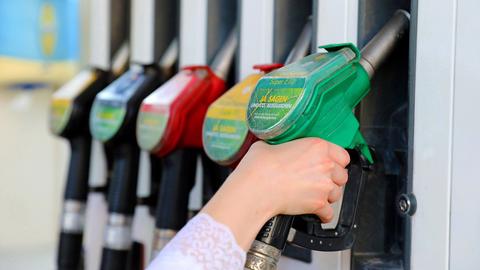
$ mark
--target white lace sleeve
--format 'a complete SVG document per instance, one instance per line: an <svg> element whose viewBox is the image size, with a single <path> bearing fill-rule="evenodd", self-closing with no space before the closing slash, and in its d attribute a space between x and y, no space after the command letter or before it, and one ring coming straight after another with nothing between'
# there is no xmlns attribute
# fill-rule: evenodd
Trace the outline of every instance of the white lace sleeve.
<svg viewBox="0 0 480 270"><path fill-rule="evenodd" d="M239 247L232 233L228 227L217 222L207 214L201 213L187 223L187 225L170 241L149 266L146 270L243 270L246 258L246 254L244 250Z"/></svg>

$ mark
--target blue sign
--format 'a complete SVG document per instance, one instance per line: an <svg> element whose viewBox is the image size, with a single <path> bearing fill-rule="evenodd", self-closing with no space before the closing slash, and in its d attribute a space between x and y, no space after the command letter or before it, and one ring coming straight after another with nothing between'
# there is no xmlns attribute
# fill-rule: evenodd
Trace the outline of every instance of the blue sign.
<svg viewBox="0 0 480 270"><path fill-rule="evenodd" d="M80 34L79 5L79 0L23 0L19 1L5 0L0 0L0 56L4 56L32 60L47 60L51 61L76 60L79 58L79 38Z"/></svg>

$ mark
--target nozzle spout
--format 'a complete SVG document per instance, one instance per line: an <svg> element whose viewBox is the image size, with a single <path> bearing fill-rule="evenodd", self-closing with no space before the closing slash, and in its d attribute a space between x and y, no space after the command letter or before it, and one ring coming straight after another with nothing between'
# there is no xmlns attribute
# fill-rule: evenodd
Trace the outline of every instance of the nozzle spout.
<svg viewBox="0 0 480 270"><path fill-rule="evenodd" d="M359 62L367 72L370 78L373 77L376 70L392 52L398 42L408 31L410 19L410 14L404 10L397 10L394 15L368 43L362 50L362 58Z"/></svg>
<svg viewBox="0 0 480 270"><path fill-rule="evenodd" d="M234 55L237 47L238 39L236 28L237 27L233 27L227 39L215 57L211 65L212 69L217 76L223 79L226 79L229 70L232 64Z"/></svg>
<svg viewBox="0 0 480 270"><path fill-rule="evenodd" d="M294 62L306 56L308 53L311 46L313 32L312 29L312 25L311 18L309 18L307 22L303 28L301 33L298 39L294 45L285 62L286 65Z"/></svg>
<svg viewBox="0 0 480 270"><path fill-rule="evenodd" d="M175 65L177 62L179 55L179 48L178 41L176 38L172 40L162 56L158 64L162 72L165 76L169 77L169 75L173 74Z"/></svg>

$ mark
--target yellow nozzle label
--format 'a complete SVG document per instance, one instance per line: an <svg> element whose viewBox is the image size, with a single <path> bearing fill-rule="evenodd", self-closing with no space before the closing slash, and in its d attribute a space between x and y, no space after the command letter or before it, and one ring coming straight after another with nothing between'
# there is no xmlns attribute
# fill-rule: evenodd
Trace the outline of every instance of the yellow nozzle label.
<svg viewBox="0 0 480 270"><path fill-rule="evenodd" d="M224 164L228 163L242 147L248 133L248 129L246 123L246 112L248 103L252 92L256 84L263 74L254 74L249 76L244 80L236 85L213 103L212 103L207 112L203 127L203 143L206 153L211 159L219 163Z"/></svg>

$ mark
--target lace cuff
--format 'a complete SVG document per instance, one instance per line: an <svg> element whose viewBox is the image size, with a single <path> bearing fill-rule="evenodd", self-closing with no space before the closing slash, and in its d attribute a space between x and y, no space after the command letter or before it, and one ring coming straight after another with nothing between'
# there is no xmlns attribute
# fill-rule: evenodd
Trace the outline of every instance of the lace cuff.
<svg viewBox="0 0 480 270"><path fill-rule="evenodd" d="M184 269L221 270L243 270L246 258L246 254L244 250L239 247L232 233L228 227L219 223L207 214L201 213L187 223L187 225L170 241L148 269L150 270L163 269L160 265L166 266L168 265L187 264ZM177 263L172 261L177 259Z"/></svg>

